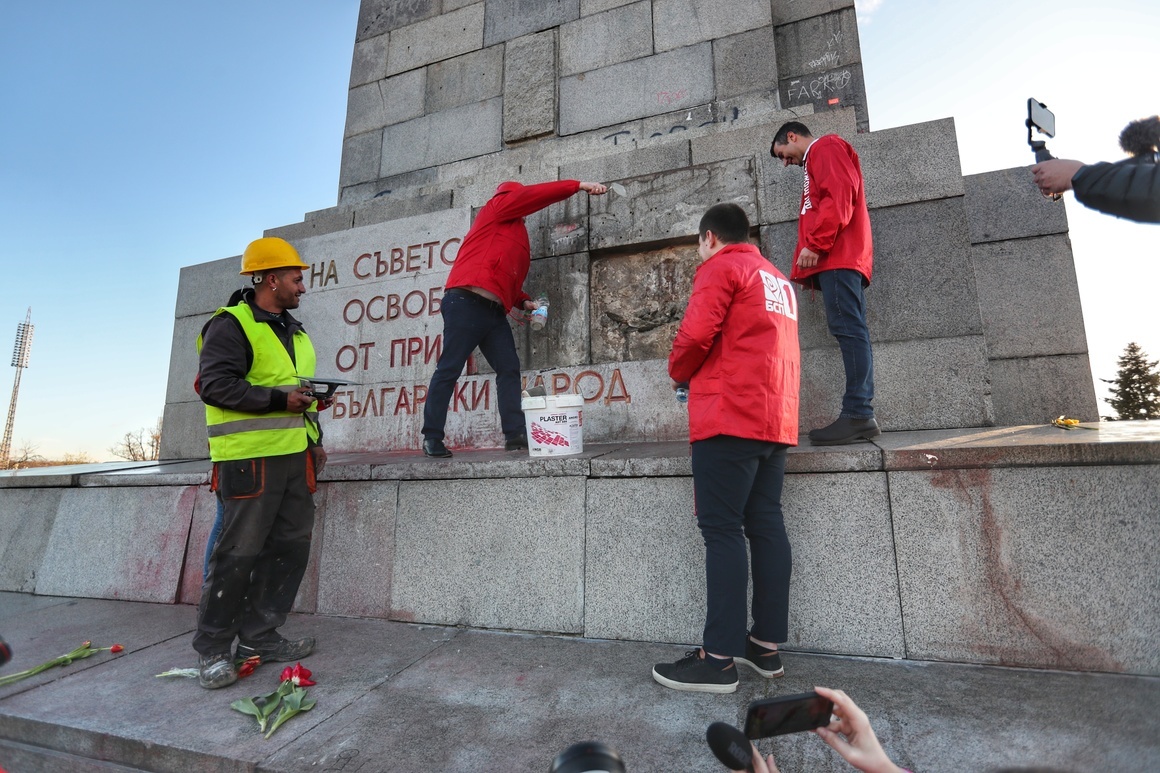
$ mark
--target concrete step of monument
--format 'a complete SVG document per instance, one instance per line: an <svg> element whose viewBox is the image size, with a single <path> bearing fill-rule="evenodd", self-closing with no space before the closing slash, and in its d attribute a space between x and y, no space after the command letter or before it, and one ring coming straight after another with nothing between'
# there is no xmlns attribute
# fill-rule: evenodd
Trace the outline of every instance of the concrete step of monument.
<svg viewBox="0 0 1160 773"><path fill-rule="evenodd" d="M981 771L1020 765L1070 770L1135 771L1160 769L1160 730L1154 709L1160 702L1160 678L787 653L784 678L768 680L741 666L739 690L730 696L675 692L653 682L651 667L681 657L685 646L523 634L316 615L293 615L283 629L288 636L316 635L319 646L302 664L314 671L314 708L293 718L266 741L252 718L230 709L231 701L274 691L283 664L268 664L229 688L207 692L190 679L153 676L197 661L190 645L195 610L182 606L0 593L0 632L13 648L14 659L0 674L28 668L89 638L96 646L125 645L123 655L101 653L0 689L0 767L9 773L143 771L455 771L546 770L556 753L581 740L599 739L620 751L629 772L658 770L723 771L703 741L706 727L717 720L740 726L750 700L803 692L818 684L843 689L867 712L888 754L905 768L927 771ZM852 770L815 735L803 733L758 742L762 751L775 754L783 772Z"/></svg>

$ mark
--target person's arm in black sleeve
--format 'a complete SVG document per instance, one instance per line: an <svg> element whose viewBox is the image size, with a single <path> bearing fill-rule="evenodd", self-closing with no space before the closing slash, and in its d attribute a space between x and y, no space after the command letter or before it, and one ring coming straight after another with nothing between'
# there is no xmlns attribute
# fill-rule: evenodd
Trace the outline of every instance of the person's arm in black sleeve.
<svg viewBox="0 0 1160 773"><path fill-rule="evenodd" d="M1160 223L1160 165L1148 159L1131 158L1117 163L1102 162L1081 167L1071 180L1072 186L1076 199L1087 207L1119 217L1141 222Z"/></svg>
<svg viewBox="0 0 1160 773"><path fill-rule="evenodd" d="M253 385L244 379L252 364L253 351L238 322L230 314L220 314L207 324L203 337L203 344L199 359L199 376L202 401L215 407L250 413L267 413L287 410L287 394L281 390Z"/></svg>

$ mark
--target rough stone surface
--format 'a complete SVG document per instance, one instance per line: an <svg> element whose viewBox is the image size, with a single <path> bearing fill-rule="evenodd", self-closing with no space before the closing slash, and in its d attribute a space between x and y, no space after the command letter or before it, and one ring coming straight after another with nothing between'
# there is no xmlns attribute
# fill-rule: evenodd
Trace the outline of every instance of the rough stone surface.
<svg viewBox="0 0 1160 773"><path fill-rule="evenodd" d="M302 222L265 230L263 236L276 236L292 242L312 236L339 231L351 228L353 223L353 211L347 207L336 207L329 210L309 214L306 219Z"/></svg>
<svg viewBox="0 0 1160 773"><path fill-rule="evenodd" d="M348 93L347 114L345 136L348 137L381 128L388 123L384 113L384 102L378 81L350 89ZM419 110L409 117L423 113L421 103ZM422 71L413 71L421 74Z"/></svg>
<svg viewBox="0 0 1160 773"><path fill-rule="evenodd" d="M602 127L610 127L622 122L690 107L711 101L714 96L711 44L703 43L560 79L560 133L566 135Z"/></svg>
<svg viewBox="0 0 1160 773"><path fill-rule="evenodd" d="M427 67L425 111L433 113L499 96L504 93L504 46L492 46L487 48L433 64Z"/></svg>
<svg viewBox="0 0 1160 773"><path fill-rule="evenodd" d="M218 501L216 495L206 486L197 486L184 558L177 598L178 603L195 606L199 604L204 576L207 543L216 519ZM196 613L191 618L191 625L196 625Z"/></svg>
<svg viewBox="0 0 1160 773"><path fill-rule="evenodd" d="M763 2L754 3L749 0L653 0L653 22L656 52L662 52L724 37L748 30L771 25L771 4Z"/></svg>
<svg viewBox="0 0 1160 773"><path fill-rule="evenodd" d="M380 172L382 155L382 131L373 131L344 140L340 166L340 187L346 187L372 181L381 176Z"/></svg>
<svg viewBox="0 0 1160 773"><path fill-rule="evenodd" d="M788 0L774 0L773 5L773 23L778 26L829 13L847 8L853 9L855 4L852 0Z"/></svg>
<svg viewBox="0 0 1160 773"><path fill-rule="evenodd" d="M654 54L652 43L652 4L646 0L617 7L599 14L587 15L560 27L560 75L571 75Z"/></svg>
<svg viewBox="0 0 1160 773"><path fill-rule="evenodd" d="M241 254L237 256L184 267L180 271L179 285L180 290L177 294L175 317L179 318L199 314L211 313L221 306L229 298L233 291L242 286L243 279L239 274L241 259ZM243 250L246 245L239 245Z"/></svg>
<svg viewBox="0 0 1160 773"><path fill-rule="evenodd" d="M484 41L488 46L561 25L579 18L579 0L487 0L486 7L484 26Z"/></svg>
<svg viewBox="0 0 1160 773"><path fill-rule="evenodd" d="M209 455L205 421L205 407L202 402L192 402L173 403L167 402L163 411L163 422L164 430L161 441L160 456L161 460L208 458Z"/></svg>
<svg viewBox="0 0 1160 773"><path fill-rule="evenodd" d="M487 101L466 105L439 113L430 114L399 124L386 127L382 132L381 167L371 177L384 177L496 151L502 147L502 98L494 98Z"/></svg>
<svg viewBox="0 0 1160 773"><path fill-rule="evenodd" d="M1148 421L1086 423L1083 430L1069 432L1042 422L1033 426L1012 426L967 430L960 429L919 432L886 432L874 441L881 449L887 471L1013 467L1052 467L1160 464L1160 426Z"/></svg>
<svg viewBox="0 0 1160 773"><path fill-rule="evenodd" d="M355 208L353 214L354 219L353 226L358 227L442 211L451 208L453 196L451 191L427 195L400 197L385 196L372 199L364 204Z"/></svg>
<svg viewBox="0 0 1160 773"><path fill-rule="evenodd" d="M535 261L544 257L566 255L584 251L588 245L588 229L589 195L583 192L578 193L526 217L525 224L529 237L531 259ZM591 177L582 179L600 179Z"/></svg>
<svg viewBox="0 0 1160 773"><path fill-rule="evenodd" d="M980 244L971 247L979 303L989 354L992 359L1087 353L1087 343L1073 258L1068 238L1064 234ZM1085 367L1080 380L1090 384L1090 374Z"/></svg>
<svg viewBox="0 0 1160 773"><path fill-rule="evenodd" d="M985 330L980 321L980 306L990 311L978 296L968 240L966 220L960 197L873 210L871 214L871 226L874 238L874 278L867 291L868 322L873 340L915 340L976 335ZM829 338L824 322L824 312L821 308L821 323L812 342Z"/></svg>
<svg viewBox="0 0 1160 773"><path fill-rule="evenodd" d="M198 355L196 347L196 340L206 322L213 316L209 313L179 318L175 320L170 359L166 397L166 404L174 403L200 401L193 387L193 383L198 371ZM220 298L217 305L222 306L227 302L229 293Z"/></svg>
<svg viewBox="0 0 1160 773"><path fill-rule="evenodd" d="M1054 469L1015 469L890 473L890 488L895 524L908 657L941 659L1074 670L1160 674L1160 657L1154 643L1160 632L1160 586L1155 581L1155 557L1160 547L1160 529L1155 518L1155 504L1160 498L1160 466L1128 466Z"/></svg>
<svg viewBox="0 0 1160 773"><path fill-rule="evenodd" d="M964 190L960 167L956 134L953 118L938 120L847 137L859 155L865 181L868 206L872 209L919 201L963 195Z"/></svg>
<svg viewBox="0 0 1160 773"><path fill-rule="evenodd" d="M779 71L782 78L787 78L824 73L850 67L861 63L861 59L855 9L851 7L837 12L827 13L777 27L775 45Z"/></svg>
<svg viewBox="0 0 1160 773"><path fill-rule="evenodd" d="M789 648L888 657L902 657L905 653L887 480L884 473L856 473L837 476L787 475L783 496L784 516L793 551L794 574L791 580ZM835 561L835 556L858 556L856 561Z"/></svg>
<svg viewBox="0 0 1160 773"><path fill-rule="evenodd" d="M604 362L667 359L691 292L693 276L700 261L695 244L677 246L629 255L614 255L594 260L591 269L591 329L586 336L591 342L593 362Z"/></svg>
<svg viewBox="0 0 1160 773"><path fill-rule="evenodd" d="M581 16L588 16L639 1L637 0L580 0L580 12Z"/></svg>
<svg viewBox="0 0 1160 773"><path fill-rule="evenodd" d="M753 161L749 159L738 159L719 163L687 168L628 181L625 185L627 196L598 198L591 202L591 245L593 250L692 237L696 234L699 221L707 208L722 201L736 203L744 209L752 222L756 220L756 184Z"/></svg>
<svg viewBox="0 0 1160 773"><path fill-rule="evenodd" d="M874 407L879 426L889 430L912 430L957 427L991 426L995 423L988 366L983 336L880 343L874 346L875 394ZM839 413L844 385L844 372L836 343L833 347L803 350L800 417L802 431L828 425Z"/></svg>
<svg viewBox="0 0 1160 773"><path fill-rule="evenodd" d="M376 81L386 77L387 73L387 54L389 35L383 34L377 36L357 41L355 44L349 86L351 88Z"/></svg>
<svg viewBox="0 0 1160 773"><path fill-rule="evenodd" d="M780 84L780 104L787 109L798 108L809 105L814 108L815 113L838 107L853 107L858 115L858 130L864 132L870 131L862 66L858 64L847 65L824 72L792 76L787 76L779 63Z"/></svg>
<svg viewBox="0 0 1160 773"><path fill-rule="evenodd" d="M1088 421L1098 421L1099 409L1091 377L1090 362L1086 354L1080 354L991 360L990 364L995 420L997 425L1008 426L1048 422L1061 415Z"/></svg>
<svg viewBox="0 0 1160 773"><path fill-rule="evenodd" d="M380 126L398 123L436 110L425 102L428 86L428 69L420 68L377 81L381 93L383 122Z"/></svg>
<svg viewBox="0 0 1160 773"><path fill-rule="evenodd" d="M360 5L357 39L361 41L437 15L441 12L440 0L364 0Z"/></svg>
<svg viewBox="0 0 1160 773"><path fill-rule="evenodd" d="M454 11L422 20L396 29L391 32L387 63L387 74L392 75L456 56L483 47L484 3L480 2Z"/></svg>
<svg viewBox="0 0 1160 773"><path fill-rule="evenodd" d="M512 142L554 132L556 117L556 32L550 31L529 35L510 41L505 47L503 66L504 91L503 138L505 142Z"/></svg>
<svg viewBox="0 0 1160 773"><path fill-rule="evenodd" d="M1030 765L1117 773L1157 769L1160 759L1151 712L1160 695L1156 679L785 653L786 677L769 682L742 668L739 692L726 698L665 690L648 677L653 663L676 661L683 650L667 645L470 631L335 617L291 616L288 633L318 636L319 648L304 664L325 680L311 690L319 704L266 741L247 717L223 710L223 699L245 695L245 683L222 693L198 689L185 679L157 680L151 674L194 662L188 643L191 612L185 607L0 595L0 623L17 653L62 650L97 631L122 631L131 651L118 657L94 656L62 669L52 670L0 692L0 751L7 769L95 773L120 768L179 770L257 769L295 773L356 766L386 773L421 770L545 770L560 751L579 739L598 738L620 751L628 770L647 770L661 748L672 770L713 770L718 764L704 742L705 726L717 720L740 726L748 702L772 695L805 692L817 684L841 686L867 711L886 753L899 764L915 770L987 770ZM759 749L800 770L840 773L851 768L815 735L799 733L758 741ZM275 679L278 665L259 670L259 679ZM118 711L92 711L93 702L120 707ZM423 728L425 744L414 744L416 728ZM51 768L62 757L73 765ZM25 597L45 606L20 604ZM163 710L180 703L181 712Z"/></svg>
<svg viewBox="0 0 1160 773"><path fill-rule="evenodd" d="M407 482L400 484L395 543L396 551L391 590L392 618L397 620L493 628L578 632L582 631L584 608L584 478L457 482ZM502 501L504 507L488 507L490 517L479 519L479 507ZM535 515L535 529L527 528L529 514Z"/></svg>
<svg viewBox="0 0 1160 773"><path fill-rule="evenodd" d="M842 481L812 476L788 476L783 498L786 526L793 546L795 571L791 584L789 648L900 657L904 653L885 474L845 476ZM601 638L623 638L700 644L705 612L704 546L692 514L692 479L653 478L636 481L589 481L589 520L585 634ZM829 572L834 554L855 551L867 559ZM861 599L855 610L847 602L852 595Z"/></svg>
<svg viewBox="0 0 1160 773"><path fill-rule="evenodd" d="M1032 181L1031 174L1027 166L965 176L963 182L972 243L980 243L1068 232L1068 225L1065 210L1061 203L1042 196Z"/></svg>
<svg viewBox="0 0 1160 773"><path fill-rule="evenodd" d="M769 25L757 29L713 40L714 66L717 99L722 99L753 91L776 90L779 82L774 31Z"/></svg>
<svg viewBox="0 0 1160 773"><path fill-rule="evenodd" d="M0 591L16 591L31 593L36 590L37 575L49 543L63 490L59 488L0 488Z"/></svg>
<svg viewBox="0 0 1160 773"><path fill-rule="evenodd" d="M689 142L677 141L661 145L633 150L628 150L599 157L563 164L560 168L561 179L575 179L583 181L612 181L657 174L689 166L690 158Z"/></svg>
<svg viewBox="0 0 1160 773"><path fill-rule="evenodd" d="M179 576L186 545L197 487L165 487L146 489L102 488L65 491L62 495L49 542L36 582L37 593L171 603L176 601Z"/></svg>
<svg viewBox="0 0 1160 773"><path fill-rule="evenodd" d="M547 323L542 331L534 331L527 325L519 327L516 332L516 343L522 367L531 370L579 365L590 362L588 337L589 327L589 259L587 253L576 254L533 261L525 286L533 296L545 291L549 299L549 311Z"/></svg>
<svg viewBox="0 0 1160 773"><path fill-rule="evenodd" d="M326 485L325 526L318 587L318 611L322 614L385 618L390 616L391 583L398 484L390 481L366 481Z"/></svg>

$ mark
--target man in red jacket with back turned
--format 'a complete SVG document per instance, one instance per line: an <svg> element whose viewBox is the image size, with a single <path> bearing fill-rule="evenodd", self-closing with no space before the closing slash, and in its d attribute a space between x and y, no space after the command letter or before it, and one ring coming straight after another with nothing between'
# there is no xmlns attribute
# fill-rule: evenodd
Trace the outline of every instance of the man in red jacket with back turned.
<svg viewBox="0 0 1160 773"><path fill-rule="evenodd" d="M702 646L676 662L655 665L652 676L659 684L678 690L718 693L734 693L738 685L735 660L770 678L783 675L777 644L788 639L788 610L791 550L783 522L780 500L788 447L797 444L800 365L796 298L790 283L749 241L749 223L744 211L734 203L711 206L700 221L698 251L703 261L694 276L693 289L669 359L669 373L675 386L687 382L695 513L706 547L707 613ZM753 580L753 628L747 628L747 594L746 537L749 542Z"/></svg>
<svg viewBox="0 0 1160 773"><path fill-rule="evenodd" d="M787 165L803 166L804 172L797 245L790 279L804 286L821 290L830 334L837 339L843 360L846 382L839 419L829 425L809 432L812 445L837 445L868 440L880 434L872 405L874 394L873 357L866 317L865 287L871 282L873 246L860 159L850 144L835 134L814 139L805 125L789 121L778 130L769 153Z"/></svg>
<svg viewBox="0 0 1160 773"><path fill-rule="evenodd" d="M522 289L530 266L530 247L524 217L583 190L592 195L604 194L608 188L598 183L563 180L526 186L514 181L503 182L478 214L461 245L447 282L441 309L444 324L441 354L429 386L424 409L423 452L430 457L451 457L444 443L446 415L457 379L471 353L477 346L496 373L497 402L507 451L528 448L520 402L520 364L507 314L512 307L530 310L536 305Z"/></svg>

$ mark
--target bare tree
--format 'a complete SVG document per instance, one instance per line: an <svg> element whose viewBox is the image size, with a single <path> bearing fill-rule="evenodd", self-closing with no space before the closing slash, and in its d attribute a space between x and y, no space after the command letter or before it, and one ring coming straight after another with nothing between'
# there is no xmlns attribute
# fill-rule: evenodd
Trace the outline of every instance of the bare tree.
<svg viewBox="0 0 1160 773"><path fill-rule="evenodd" d="M38 465L36 464L43 461L44 457L37 453L37 445L31 441L25 440L16 451L10 453L6 466L9 469L20 469Z"/></svg>
<svg viewBox="0 0 1160 773"><path fill-rule="evenodd" d="M125 433L121 440L109 448L110 453L118 457L131 461L151 461L159 459L161 433L162 429L162 418L159 417L153 429L143 428Z"/></svg>

